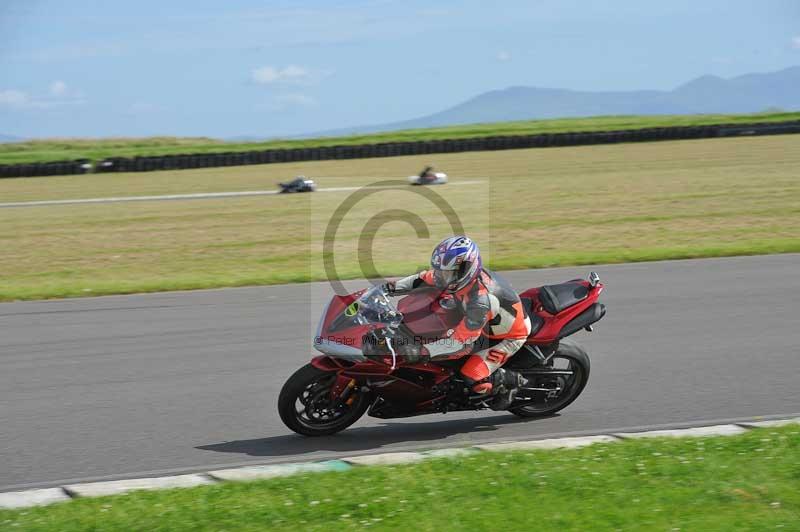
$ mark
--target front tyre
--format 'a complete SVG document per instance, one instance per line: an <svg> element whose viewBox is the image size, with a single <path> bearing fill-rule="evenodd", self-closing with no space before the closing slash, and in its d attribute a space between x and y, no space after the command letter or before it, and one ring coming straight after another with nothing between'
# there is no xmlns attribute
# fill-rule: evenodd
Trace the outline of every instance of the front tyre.
<svg viewBox="0 0 800 532"><path fill-rule="evenodd" d="M296 371L284 384L278 397L278 409L280 417L286 426L295 432L307 436L321 436L333 434L345 429L359 419L369 407L369 396L356 388L346 403L332 402L330 396L330 391L337 378L337 373L321 370L308 363Z"/></svg>
<svg viewBox="0 0 800 532"><path fill-rule="evenodd" d="M529 368L521 368L517 370L530 381L526 386L549 389L549 392L534 392L535 399L522 402L520 406L509 408L511 413L523 418L548 416L556 413L569 405L578 397L585 387L588 381L590 369L590 362L587 353L577 344L569 340L562 340L547 366L537 366ZM547 375L548 370L553 373Z"/></svg>

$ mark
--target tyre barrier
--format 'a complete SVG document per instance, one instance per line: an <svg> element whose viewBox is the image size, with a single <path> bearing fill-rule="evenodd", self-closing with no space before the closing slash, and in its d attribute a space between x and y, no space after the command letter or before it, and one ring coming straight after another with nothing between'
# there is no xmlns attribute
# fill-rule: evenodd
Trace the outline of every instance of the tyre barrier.
<svg viewBox="0 0 800 532"><path fill-rule="evenodd" d="M699 126L660 127L625 130L551 133L397 142L367 144L257 150L241 152L202 153L155 156L109 157L92 164L88 159L67 160L39 163L0 165L0 178L82 174L92 171L99 173L124 172L142 172L160 170L174 170L275 163L402 156L447 153L605 144L743 136L793 134L800 133L800 121L777 123L723 124Z"/></svg>
<svg viewBox="0 0 800 532"><path fill-rule="evenodd" d="M793 134L800 133L800 123L793 123L766 124L758 125L746 125L727 127L721 130L719 136L723 137L736 136L774 135L781 134Z"/></svg>
<svg viewBox="0 0 800 532"><path fill-rule="evenodd" d="M0 165L0 178L29 177L84 174L92 170L92 163L87 159L79 159L75 160L68 160L39 163L12 164L8 165Z"/></svg>

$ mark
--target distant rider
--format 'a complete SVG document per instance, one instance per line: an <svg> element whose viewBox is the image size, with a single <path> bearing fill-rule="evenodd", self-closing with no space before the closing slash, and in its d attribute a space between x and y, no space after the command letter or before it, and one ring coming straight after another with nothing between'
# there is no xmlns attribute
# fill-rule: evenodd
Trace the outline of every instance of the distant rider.
<svg viewBox="0 0 800 532"><path fill-rule="evenodd" d="M504 411L512 402L517 389L527 382L519 373L501 368L523 345L531 330L531 324L518 296L509 283L495 273L483 268L478 246L466 236L455 236L446 239L436 246L431 257L431 269L387 284L388 293L400 296L421 287L435 286L454 299L455 306L461 311L463 318L448 334L447 340L425 345L431 356L449 356L454 358L475 350L461 368L461 375L474 393L493 398L491 408Z"/></svg>
<svg viewBox="0 0 800 532"><path fill-rule="evenodd" d="M433 171L433 166L426 166L423 170L419 175L420 182L430 182L436 179L435 173Z"/></svg>

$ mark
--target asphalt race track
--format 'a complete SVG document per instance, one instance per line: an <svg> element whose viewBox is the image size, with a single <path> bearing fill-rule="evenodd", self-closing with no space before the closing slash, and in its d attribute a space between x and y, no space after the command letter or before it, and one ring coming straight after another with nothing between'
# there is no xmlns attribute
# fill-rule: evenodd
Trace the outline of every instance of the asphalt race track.
<svg viewBox="0 0 800 532"><path fill-rule="evenodd" d="M592 333L581 332L575 335L592 356L592 374L585 394L558 417L521 421L509 414L488 412L440 415L386 421L364 418L345 433L321 439L307 439L288 432L277 417L276 400L283 381L312 355L311 338L329 287L320 284L1 304L0 311L0 491L58 484L66 480L130 477L213 468L223 465L290 461L395 450L463 445L467 443L585 433L636 427L679 426L718 420L741 420L758 416L798 414L800 405L800 254L509 272L507 276L517 289L584 276L594 268L607 286L602 297L609 311Z"/></svg>

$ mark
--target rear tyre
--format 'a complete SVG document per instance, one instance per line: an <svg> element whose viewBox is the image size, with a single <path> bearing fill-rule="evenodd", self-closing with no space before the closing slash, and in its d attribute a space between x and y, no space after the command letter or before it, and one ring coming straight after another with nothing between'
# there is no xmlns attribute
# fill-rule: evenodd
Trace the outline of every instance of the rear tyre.
<svg viewBox="0 0 800 532"><path fill-rule="evenodd" d="M531 368L522 368L516 369L531 382L527 386L548 387L560 387L559 393L535 392L541 396L541 400L522 406L509 408L509 412L524 418L549 416L565 408L579 396L587 384L590 371L590 362L587 353L577 344L570 340L562 340L553 356L550 363L554 369L563 369L572 371L572 375L544 376L532 374L526 374L526 369L537 369L541 367ZM550 365L540 368L547 369Z"/></svg>
<svg viewBox="0 0 800 532"><path fill-rule="evenodd" d="M337 377L337 373L321 370L308 363L296 371L286 382L282 388L278 400L278 409L280 417L286 426L295 432L307 436L321 436L333 434L345 429L356 421L365 413L370 403L368 395L356 388L350 397L349 404L331 402L330 391Z"/></svg>

